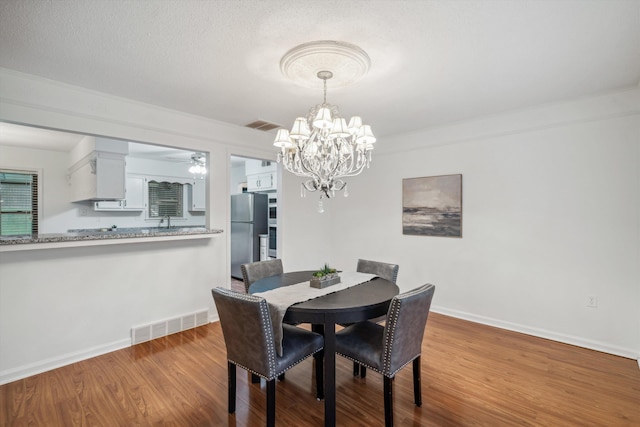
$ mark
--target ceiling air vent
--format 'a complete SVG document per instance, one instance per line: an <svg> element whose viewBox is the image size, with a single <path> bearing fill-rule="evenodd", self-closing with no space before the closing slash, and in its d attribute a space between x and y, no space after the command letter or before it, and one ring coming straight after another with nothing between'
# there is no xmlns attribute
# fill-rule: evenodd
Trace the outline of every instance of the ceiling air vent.
<svg viewBox="0 0 640 427"><path fill-rule="evenodd" d="M274 129L281 128L282 126L272 123L260 120L258 120L253 122L246 125L244 126L246 127L263 131L269 131Z"/></svg>

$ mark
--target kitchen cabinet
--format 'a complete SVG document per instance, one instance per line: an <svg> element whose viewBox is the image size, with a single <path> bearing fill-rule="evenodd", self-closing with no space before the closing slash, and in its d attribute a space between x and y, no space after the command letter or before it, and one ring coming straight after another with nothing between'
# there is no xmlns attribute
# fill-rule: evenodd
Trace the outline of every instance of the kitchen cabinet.
<svg viewBox="0 0 640 427"><path fill-rule="evenodd" d="M146 201L145 194L147 180L143 177L135 176L127 176L126 181L126 190L125 197L122 208L124 210L139 210L137 211L145 210L147 204Z"/></svg>
<svg viewBox="0 0 640 427"><path fill-rule="evenodd" d="M202 211L202 212L206 211L206 181L203 179L197 179L192 182L190 186L189 211L193 211L195 212Z"/></svg>
<svg viewBox="0 0 640 427"><path fill-rule="evenodd" d="M69 177L72 193L72 201L99 200L116 200L125 198L125 156L111 153L94 152L89 155L77 163L71 168Z"/></svg>
<svg viewBox="0 0 640 427"><path fill-rule="evenodd" d="M94 210L97 211L117 211L122 210L123 202L122 200L117 200L115 201L102 201L94 202Z"/></svg>
<svg viewBox="0 0 640 427"><path fill-rule="evenodd" d="M276 189L276 172L271 172L269 173L250 175L247 176L247 192L267 191Z"/></svg>
<svg viewBox="0 0 640 427"><path fill-rule="evenodd" d="M271 172L275 172L277 168L277 163L272 161L265 160L251 159L245 159L245 175L251 175L266 174Z"/></svg>
<svg viewBox="0 0 640 427"><path fill-rule="evenodd" d="M99 201L94 203L94 211L116 211L120 210L141 211L146 209L146 200L145 193L147 180L143 177L135 176L127 176L126 181L126 186L125 197L123 200L107 201Z"/></svg>

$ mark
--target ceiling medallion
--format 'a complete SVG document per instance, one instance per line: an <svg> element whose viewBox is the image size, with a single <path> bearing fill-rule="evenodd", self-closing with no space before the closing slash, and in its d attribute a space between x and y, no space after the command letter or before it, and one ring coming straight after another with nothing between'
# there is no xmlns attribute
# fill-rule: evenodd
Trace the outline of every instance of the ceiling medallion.
<svg viewBox="0 0 640 427"><path fill-rule="evenodd" d="M283 56L280 62L280 67L283 74L299 85L312 88L318 88L318 73L322 71L330 71L333 75L331 83L332 88L344 87L357 81L368 73L372 62L366 52L357 46L346 42L324 40L305 43L291 49Z"/></svg>
<svg viewBox="0 0 640 427"><path fill-rule="evenodd" d="M322 199L334 197L336 192L343 191L344 197L348 196L347 183L343 178L359 175L371 162L371 155L376 139L369 125L364 124L360 116L352 116L348 123L339 113L338 107L327 102L327 81L331 79L331 84L338 80L344 85L351 83L366 74L370 65L370 61L366 53L356 46L347 43L322 41L308 43L299 46L287 52L281 61L281 68L284 74L300 81L311 79L315 82L322 81L324 93L323 102L311 108L307 115L296 118L290 131L286 129L279 129L273 144L281 150L278 154L278 162L282 163L285 169L293 174L307 179L302 182L301 194L304 198L306 191L320 193L318 208L319 213L324 212ZM319 61L325 57L329 59L326 64ZM341 77L335 72L342 72L347 75Z"/></svg>

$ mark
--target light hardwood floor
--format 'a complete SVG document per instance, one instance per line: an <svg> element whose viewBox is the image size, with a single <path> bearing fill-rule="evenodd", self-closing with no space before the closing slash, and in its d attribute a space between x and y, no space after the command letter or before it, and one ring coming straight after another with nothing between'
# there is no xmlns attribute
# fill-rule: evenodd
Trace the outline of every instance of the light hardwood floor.
<svg viewBox="0 0 640 427"><path fill-rule="evenodd" d="M411 367L403 369L394 380L396 426L640 426L640 371L636 361L430 313L423 343L422 372L423 405L419 409L413 405ZM227 379L224 341L219 324L215 323L87 360L11 383L0 387L0 426L263 426L265 422L265 384L251 384L239 370L237 393L237 414L227 414ZM352 377L352 363L337 357L337 417L339 426L382 426L383 418L382 378L371 371L364 380ZM282 426L323 426L323 403L314 398L312 358L287 371L286 380L277 384L277 425Z"/></svg>

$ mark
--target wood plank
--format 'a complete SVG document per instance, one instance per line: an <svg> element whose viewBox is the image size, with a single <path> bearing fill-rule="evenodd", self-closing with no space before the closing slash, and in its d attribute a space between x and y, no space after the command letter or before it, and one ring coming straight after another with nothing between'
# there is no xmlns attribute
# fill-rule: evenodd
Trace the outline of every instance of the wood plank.
<svg viewBox="0 0 640 427"><path fill-rule="evenodd" d="M474 425L507 426L640 426L640 371L636 361L431 313L423 340L422 373L423 406L418 408L414 406L411 365L402 370L394 381L394 418L398 426L461 426ZM127 426L131 425L222 426L261 426L265 424L266 384L251 384L248 376L238 370L236 415L227 415L226 353L220 326L215 323L114 352L0 386L0 426ZM364 379L352 377L352 363L337 357L337 419L340 426L380 426L384 424L382 378L372 371ZM289 370L285 380L277 383L277 424L284 426L323 426L323 402L316 400L312 358Z"/></svg>

